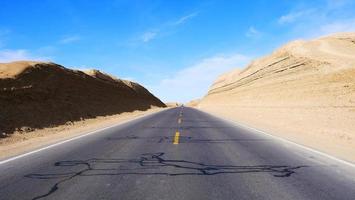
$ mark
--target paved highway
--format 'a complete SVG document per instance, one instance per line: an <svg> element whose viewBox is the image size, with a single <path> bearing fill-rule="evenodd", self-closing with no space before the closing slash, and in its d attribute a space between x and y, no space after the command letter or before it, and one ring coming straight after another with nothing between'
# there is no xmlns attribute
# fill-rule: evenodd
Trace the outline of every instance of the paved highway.
<svg viewBox="0 0 355 200"><path fill-rule="evenodd" d="M282 141L235 125L195 109L183 107L166 110L74 140L7 162L0 164L0 200L31 199L94 199L152 199L180 199L202 200L213 199L318 199L322 200L333 199L355 199L355 175L354 168Z"/></svg>

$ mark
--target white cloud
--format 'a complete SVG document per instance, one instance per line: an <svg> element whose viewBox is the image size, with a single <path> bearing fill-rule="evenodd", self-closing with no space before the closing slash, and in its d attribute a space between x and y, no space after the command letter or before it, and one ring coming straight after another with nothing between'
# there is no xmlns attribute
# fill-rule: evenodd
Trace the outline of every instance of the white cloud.
<svg viewBox="0 0 355 200"><path fill-rule="evenodd" d="M191 66L176 72L175 74L168 78L161 80L157 85L153 85L149 87L153 93L160 97L165 101L177 101L186 102L193 99L201 97L207 93L208 89L215 79L221 74L229 70L246 65L250 61L250 57L239 54L234 54L232 55L219 55L204 59Z"/></svg>
<svg viewBox="0 0 355 200"><path fill-rule="evenodd" d="M313 7L302 7L305 9L291 12L279 18L278 21L281 26L288 23L293 23L289 30L290 39L310 39L319 37L339 32L346 32L355 31L355 17L354 13L350 4L354 4L354 2L350 0L325 0L323 4L319 4ZM305 5L301 5L297 7L304 6Z"/></svg>
<svg viewBox="0 0 355 200"><path fill-rule="evenodd" d="M292 23L300 19L309 15L315 11L311 9L309 9L307 10L293 11L287 14L280 17L278 21L279 24L283 24Z"/></svg>
<svg viewBox="0 0 355 200"><path fill-rule="evenodd" d="M325 0L316 6L311 7L309 6L307 7L303 4L297 5L298 9L294 9L290 12L282 16L278 20L278 24L296 23L300 23L300 22L308 24L309 23L316 23L320 24L325 22L336 21L340 19L346 19L350 16L346 14L354 14L353 10L351 10L351 4L355 4L353 0ZM333 14L336 13L336 15Z"/></svg>
<svg viewBox="0 0 355 200"><path fill-rule="evenodd" d="M351 2L353 0L327 0L327 4L328 8L333 9L339 8L344 6Z"/></svg>
<svg viewBox="0 0 355 200"><path fill-rule="evenodd" d="M5 62L9 62L23 60L27 60L44 61L49 61L49 58L41 57L34 56L30 54L27 50L23 49L14 50L8 49L3 49L5 50L0 50L0 62L5 63Z"/></svg>
<svg viewBox="0 0 355 200"><path fill-rule="evenodd" d="M247 37L252 38L260 38L262 33L258 30L252 26L250 27L249 28L245 34Z"/></svg>
<svg viewBox="0 0 355 200"><path fill-rule="evenodd" d="M76 35L72 36L66 36L62 38L59 42L61 44L68 44L81 40L81 37Z"/></svg>
<svg viewBox="0 0 355 200"><path fill-rule="evenodd" d="M178 26L179 26L185 23L189 20L193 18L198 15L198 12L194 12L194 13L189 14L181 17L177 20L173 22L160 25L157 29L150 29L150 30L145 32L138 37L139 38L134 40L136 41L143 42L143 43L147 43L155 39L159 36L165 35L169 35L167 33L171 32L171 30L172 30Z"/></svg>
<svg viewBox="0 0 355 200"><path fill-rule="evenodd" d="M192 13L188 15L186 15L180 18L176 21L172 24L174 25L178 25L182 24L195 17L198 15L198 12L193 12L195 13Z"/></svg>
<svg viewBox="0 0 355 200"><path fill-rule="evenodd" d="M157 36L158 32L159 31L148 31L144 33L143 33L140 38L141 41L145 42L145 43L150 41L152 40Z"/></svg>

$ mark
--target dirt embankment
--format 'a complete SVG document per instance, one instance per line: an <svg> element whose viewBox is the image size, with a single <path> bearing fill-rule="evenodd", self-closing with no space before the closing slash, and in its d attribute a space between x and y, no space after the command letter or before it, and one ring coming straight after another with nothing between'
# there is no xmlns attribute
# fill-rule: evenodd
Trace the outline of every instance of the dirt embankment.
<svg viewBox="0 0 355 200"><path fill-rule="evenodd" d="M165 107L165 104L143 87L137 83L118 79L109 75L93 70L86 72L68 69L62 66L52 63L46 63L22 61L21 62L5 63L0 63L0 133L2 137L7 136L15 132L28 132L37 129L52 127L86 119L94 118L98 116L104 116L118 114L125 112L131 112L137 110L146 110L152 107Z"/></svg>
<svg viewBox="0 0 355 200"><path fill-rule="evenodd" d="M201 109L218 115L262 129L274 134L320 150L347 160L355 161L355 33L348 33L329 36L309 41L295 41L277 50L270 55L254 61L243 70L238 70L222 75L211 87L208 93L197 106Z"/></svg>

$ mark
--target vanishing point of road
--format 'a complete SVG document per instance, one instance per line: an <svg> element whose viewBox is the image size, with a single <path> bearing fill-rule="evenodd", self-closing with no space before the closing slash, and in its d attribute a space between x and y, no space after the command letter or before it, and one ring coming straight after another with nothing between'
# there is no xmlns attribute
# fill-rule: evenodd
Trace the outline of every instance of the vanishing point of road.
<svg viewBox="0 0 355 200"><path fill-rule="evenodd" d="M0 200L33 199L63 199L67 200L90 199L96 200L103 199L149 199L153 200L162 199L180 200L237 199L314 199L325 200L344 199L355 200L355 175L354 168L300 147L225 121L196 109L184 107L169 109L102 130L95 133L26 155L0 164Z"/></svg>

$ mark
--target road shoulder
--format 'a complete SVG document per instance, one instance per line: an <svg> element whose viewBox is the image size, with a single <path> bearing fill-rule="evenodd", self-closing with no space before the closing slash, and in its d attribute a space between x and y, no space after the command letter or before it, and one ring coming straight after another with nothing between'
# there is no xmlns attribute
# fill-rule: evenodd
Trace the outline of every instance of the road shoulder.
<svg viewBox="0 0 355 200"><path fill-rule="evenodd" d="M0 160L4 160L8 158L22 154L54 144L63 141L83 135L87 133L102 129L103 128L121 124L141 117L161 111L167 108L153 108L145 111L136 111L128 113L124 113L110 116L97 117L97 118L74 122L69 123L64 125L36 130L31 132L22 134L18 133L14 134L12 136L0 140Z"/></svg>

